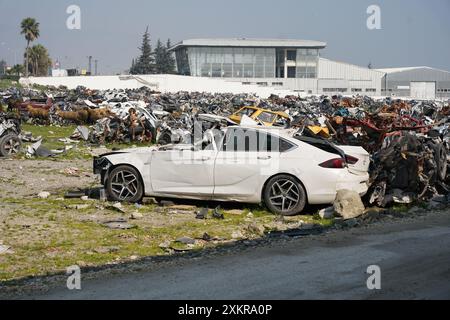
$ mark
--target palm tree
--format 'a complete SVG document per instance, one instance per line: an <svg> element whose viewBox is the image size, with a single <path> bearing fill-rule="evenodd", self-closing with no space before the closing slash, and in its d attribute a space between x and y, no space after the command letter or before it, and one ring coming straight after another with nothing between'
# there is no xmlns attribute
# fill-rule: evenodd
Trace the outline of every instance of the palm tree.
<svg viewBox="0 0 450 320"><path fill-rule="evenodd" d="M25 35L25 38L27 42L26 53L25 70L25 74L27 78L28 76L28 65L29 61L28 56L29 47L30 43L39 37L39 23L33 18L28 18L30 17L23 19L21 23L21 34Z"/></svg>

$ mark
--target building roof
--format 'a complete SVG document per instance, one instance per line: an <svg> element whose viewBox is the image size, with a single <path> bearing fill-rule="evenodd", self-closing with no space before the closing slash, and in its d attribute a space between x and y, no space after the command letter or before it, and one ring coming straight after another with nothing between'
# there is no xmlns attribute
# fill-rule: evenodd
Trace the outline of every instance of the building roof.
<svg viewBox="0 0 450 320"><path fill-rule="evenodd" d="M426 66L415 66L417 67L412 67L394 68L387 68L375 69L388 74L397 73L408 71L416 70L421 69L425 69L437 71L442 72L449 73L449 71L444 70L430 67Z"/></svg>
<svg viewBox="0 0 450 320"><path fill-rule="evenodd" d="M395 73L407 71L418 69L426 68L430 68L429 67L423 66L419 66L415 67L408 67L390 68L379 68L375 70L378 70L385 73Z"/></svg>
<svg viewBox="0 0 450 320"><path fill-rule="evenodd" d="M298 48L316 48L321 49L327 47L325 42L306 40L280 39L262 39L240 38L214 38L212 39L192 39L184 40L170 48L170 50L174 50L181 47L192 46L224 47L275 47Z"/></svg>
<svg viewBox="0 0 450 320"><path fill-rule="evenodd" d="M362 69L366 71L368 71L380 73L386 73L383 71L380 70L382 69L370 69L367 67L365 67L349 63L340 61L333 60L321 57L319 57L319 60L332 62L337 63L344 65L345 65L356 68Z"/></svg>

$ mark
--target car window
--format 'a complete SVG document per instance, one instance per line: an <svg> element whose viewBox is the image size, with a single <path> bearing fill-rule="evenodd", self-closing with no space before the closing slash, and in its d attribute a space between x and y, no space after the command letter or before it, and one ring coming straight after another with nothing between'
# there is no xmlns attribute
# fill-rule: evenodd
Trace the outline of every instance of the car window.
<svg viewBox="0 0 450 320"><path fill-rule="evenodd" d="M238 128L229 129L225 137L222 150L229 152L285 152L290 150L296 146L296 145L284 139L264 132L253 130Z"/></svg>
<svg viewBox="0 0 450 320"><path fill-rule="evenodd" d="M241 117L245 115L249 117L256 111L255 109L247 108L244 109L239 112L239 114Z"/></svg>
<svg viewBox="0 0 450 320"><path fill-rule="evenodd" d="M244 152L242 151L249 152L257 152L258 148L257 132L255 130L251 130L239 128L228 129L227 131L223 146L223 150L229 152Z"/></svg>
<svg viewBox="0 0 450 320"><path fill-rule="evenodd" d="M224 136L224 132L221 130L213 130L214 140L215 141L209 141L209 143L203 145L203 150L214 150L214 145L219 146L222 144L222 140Z"/></svg>
<svg viewBox="0 0 450 320"><path fill-rule="evenodd" d="M283 127L287 125L288 119L285 118L279 115L277 115L277 119L275 121L273 125L276 126Z"/></svg>
<svg viewBox="0 0 450 320"><path fill-rule="evenodd" d="M257 118L261 121L269 123L272 123L275 119L277 115L272 113L266 112L262 112Z"/></svg>

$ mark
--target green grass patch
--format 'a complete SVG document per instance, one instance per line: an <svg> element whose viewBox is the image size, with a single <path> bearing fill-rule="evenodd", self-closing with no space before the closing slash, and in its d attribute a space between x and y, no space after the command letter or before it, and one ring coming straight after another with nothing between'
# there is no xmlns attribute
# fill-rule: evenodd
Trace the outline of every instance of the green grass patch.
<svg viewBox="0 0 450 320"><path fill-rule="evenodd" d="M7 89L12 87L21 88L22 88L22 86L18 81L14 81L9 79L0 79L0 89Z"/></svg>

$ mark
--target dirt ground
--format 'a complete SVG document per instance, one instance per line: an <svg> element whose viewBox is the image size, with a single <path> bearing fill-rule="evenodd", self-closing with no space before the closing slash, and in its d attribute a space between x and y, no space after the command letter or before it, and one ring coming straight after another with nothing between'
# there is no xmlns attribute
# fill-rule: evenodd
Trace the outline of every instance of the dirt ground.
<svg viewBox="0 0 450 320"><path fill-rule="evenodd" d="M92 159L56 159L0 159L0 247L8 248L6 252L0 252L0 283L25 277L45 275L64 271L68 266L76 264L89 267L116 264L126 261L131 261L150 256L171 255L179 252L200 250L240 240L260 238L266 231L275 231L331 224L331 220L321 220L311 214L280 219L258 206L249 206L241 204L223 204L220 212L224 214L225 219L214 219L211 214L217 203L192 202L177 202L163 207L154 203L147 197L142 205L123 204L120 210L113 207L113 203L103 202L97 199L64 199L66 191L99 187L99 179L92 172ZM196 212L202 207L209 207L209 215L207 220L196 219ZM43 191L51 193L48 198L42 199L37 195ZM176 241L183 237L189 237L189 243Z"/></svg>
<svg viewBox="0 0 450 320"><path fill-rule="evenodd" d="M19 161L15 159L0 159L0 182L2 186L0 190L0 198L13 197L28 197L35 196L42 191L47 191L54 194L60 194L65 190L70 190L80 188L85 188L98 182L92 172L92 161L75 159L73 160L23 160ZM75 168L79 169L75 176L64 173L64 169Z"/></svg>

